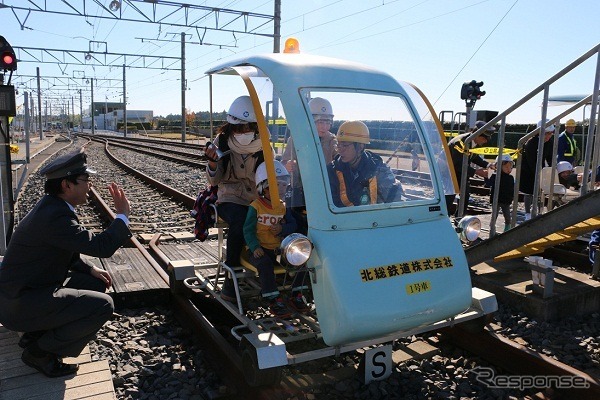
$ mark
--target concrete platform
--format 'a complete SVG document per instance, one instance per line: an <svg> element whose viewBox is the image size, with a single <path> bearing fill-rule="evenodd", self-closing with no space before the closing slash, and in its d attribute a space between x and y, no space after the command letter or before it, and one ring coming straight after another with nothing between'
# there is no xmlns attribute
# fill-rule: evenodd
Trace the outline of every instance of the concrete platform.
<svg viewBox="0 0 600 400"><path fill-rule="evenodd" d="M111 400L116 399L112 378L107 360L91 361L89 349L87 346L77 358L64 358L65 363L80 363L80 369L76 374L67 377L49 378L23 363L20 358L23 350L18 346L19 335L15 332L10 331L0 325L0 400L25 400L36 399L43 400L54 399L73 400L80 399Z"/></svg>
<svg viewBox="0 0 600 400"><path fill-rule="evenodd" d="M515 259L506 261L481 263L471 268L472 285L494 293L499 301L543 321L555 320L577 315L583 315L600 311L600 282L591 279L590 275L559 267L555 271L553 295L544 299L539 293L534 293L532 275L529 264L521 259Z"/></svg>

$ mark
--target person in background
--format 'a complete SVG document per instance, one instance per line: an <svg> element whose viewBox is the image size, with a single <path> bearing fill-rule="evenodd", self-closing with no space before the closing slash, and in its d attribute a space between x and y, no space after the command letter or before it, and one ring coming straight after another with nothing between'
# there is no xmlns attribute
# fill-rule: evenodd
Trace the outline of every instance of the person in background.
<svg viewBox="0 0 600 400"><path fill-rule="evenodd" d="M46 177L45 188L46 194L19 224L13 233L0 268L0 321L7 329L25 332L18 343L24 349L21 358L25 364L36 369L49 377L58 377L76 373L79 365L63 363L62 357L76 357L112 315L114 310L113 299L104 291L111 287L112 281L108 272L89 263L81 254L96 257L109 257L131 237L128 216L130 212L130 204L123 190L115 183L109 184L108 189L113 199L117 215L108 228L100 233L94 233L82 227L75 213L75 207L86 203L91 184L90 174L96 173L88 168L86 153L76 152L57 158L39 171Z"/></svg>
<svg viewBox="0 0 600 400"><path fill-rule="evenodd" d="M232 102L227 115L227 122L218 129L218 133L213 142L205 149L205 155L209 159L206 170L209 183L214 186L218 184L217 203L218 216L228 223L227 243L225 264L232 268L240 265L240 255L244 245L243 225L247 215L249 204L257 198L255 178L255 172L258 166L264 159L261 141L259 137L257 121L250 96L240 96ZM225 280L221 293L221 298L227 301L236 301L235 290L232 279L228 276Z"/></svg>
<svg viewBox="0 0 600 400"><path fill-rule="evenodd" d="M411 152L411 156L412 160L411 167L412 171L418 171L420 167L420 159L418 154L415 149L412 149Z"/></svg>
<svg viewBox="0 0 600 400"><path fill-rule="evenodd" d="M244 235L251 253L249 259L250 263L255 266L258 271L261 287L261 295L269 304L270 312L276 317L285 318L291 315L290 311L283 300L278 289L275 278L274 267L276 260L276 250L281 244L282 239L296 230L296 221L283 200L278 204L273 204L267 176L266 166L264 162L257 169L256 174L257 190L260 196L250 204L244 226ZM292 294L288 302L289 306L295 311L304 312L308 310L308 306L305 301L302 292L305 273L297 273L292 283ZM290 176L283 164L275 160L274 165L279 194L284 194L290 182Z"/></svg>
<svg viewBox="0 0 600 400"><path fill-rule="evenodd" d="M370 135L368 127L362 121L346 121L340 125L337 134L338 154L328 166L328 172L334 205L338 207L345 207L398 201L402 200L403 190L390 168L385 164L380 156L365 149L370 142Z"/></svg>
<svg viewBox="0 0 600 400"><path fill-rule="evenodd" d="M573 166L578 165L579 153L579 148L577 147L577 143L574 137L574 133L577 125L574 119L569 119L565 124L565 131L560 134L558 139L557 160L559 162L564 161L568 162Z"/></svg>
<svg viewBox="0 0 600 400"><path fill-rule="evenodd" d="M558 175L559 183L563 185L567 188L572 188L578 191L581 186L581 176L575 173L573 167L569 162L565 161L561 161L557 163L556 168Z"/></svg>
<svg viewBox="0 0 600 400"><path fill-rule="evenodd" d="M522 162L519 185L519 190L524 194L525 220L531 219L531 206L532 206L538 154L538 148L540 137L539 133L532 137L525 143L522 156ZM552 165L552 144L550 141L555 130L554 124L544 127L543 129L542 140L544 141L542 158L543 156L542 167ZM539 121L536 127L540 128L543 121Z"/></svg>
<svg viewBox="0 0 600 400"><path fill-rule="evenodd" d="M293 140L290 136L281 160L291 175L291 189L287 200L288 206L292 208L293 214L297 221L298 225L298 232L306 234L308 229L306 218L306 212L303 186L297 163L296 153ZM308 105L317 129L318 134L325 163L329 164L337 153L337 149L336 136L330 131L333 121L334 116L331 104L328 100L320 97L315 97L309 101Z"/></svg>
<svg viewBox="0 0 600 400"><path fill-rule="evenodd" d="M514 162L509 154L503 154L502 156L498 156L496 162L496 171L486 180L486 184L491 187L490 203L493 201L495 190L495 181L499 170L500 172L500 183L498 195L498 206L501 211L505 221L504 228L504 232L509 231L511 224L511 215L510 208L513 201L515 180L511 174L514 164Z"/></svg>
<svg viewBox="0 0 600 400"><path fill-rule="evenodd" d="M455 137L448 142L453 167L459 186L461 181L463 161L463 155L466 151L464 141L467 137L485 125L486 121L477 121L475 125L470 131ZM474 154L468 155L467 186L465 194L466 198L463 204L462 215L466 214L467 209L470 196L470 191L468 179L476 175L486 179L488 175L487 169L494 166L485 160L480 155ZM477 137L472 141L471 148L482 147L491 139L491 135L495 132L495 128L491 127ZM446 195L446 200L448 208L450 214L453 214L455 195ZM476 169L471 166L471 163L481 167Z"/></svg>

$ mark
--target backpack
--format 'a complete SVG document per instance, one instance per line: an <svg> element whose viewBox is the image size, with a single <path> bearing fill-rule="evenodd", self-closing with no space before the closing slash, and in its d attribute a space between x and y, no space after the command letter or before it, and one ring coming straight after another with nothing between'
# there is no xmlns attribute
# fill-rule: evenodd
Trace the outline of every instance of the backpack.
<svg viewBox="0 0 600 400"><path fill-rule="evenodd" d="M214 226L215 222L215 216L214 209L210 206L216 203L218 186L207 186L205 189L200 191L195 201L194 207L190 211L190 215L195 219L194 232L195 237L201 241L205 241L208 236L208 231L210 227Z"/></svg>

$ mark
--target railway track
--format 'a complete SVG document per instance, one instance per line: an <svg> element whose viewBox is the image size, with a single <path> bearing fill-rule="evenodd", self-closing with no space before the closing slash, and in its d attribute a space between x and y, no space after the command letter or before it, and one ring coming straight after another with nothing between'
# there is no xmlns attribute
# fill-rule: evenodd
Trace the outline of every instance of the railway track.
<svg viewBox="0 0 600 400"><path fill-rule="evenodd" d="M309 392L320 393L318 387L336 386L341 377L355 376L354 366L340 366L340 360L325 362L319 367L328 378L315 379L314 368L294 367L285 375L281 386L273 388L249 388L243 383L240 358L236 344L228 335L228 324L237 323L225 317L219 305L199 290L182 294L173 294L172 301L173 309L194 331L197 336L203 340L204 347L212 350L211 358L221 371L221 377L230 389L224 396L240 393L251 394L253 398L287 398ZM120 169L108 166L100 168L94 194L98 197L97 204L109 206L102 198L109 196L101 187L112 180L124 185L131 196L135 195L132 220L136 235L151 235L175 229L191 230L192 224L187 212L194 199L192 195L177 191L161 182L157 175L152 178L140 171L152 163L148 155L135 166L126 167L122 159ZM578 398L593 398L599 396L597 381L588 375L562 364L558 373L556 362L513 343L509 345L505 339L490 331L466 334L460 330L444 330L437 336L449 340L472 354L491 359L493 364L510 373L523 373L524 361L519 356L521 350L524 357L534 357L537 361L526 373L540 375L544 374L577 376L591 386L584 391L574 392ZM489 337L494 337L514 349L509 362L497 355L492 357L483 350L493 348L503 348L500 344L489 342ZM87 224L101 230L104 223L98 211L91 209L80 211ZM87 145L95 168L103 146ZM175 217L164 224L154 219L158 215L163 216ZM356 364L360 356L354 355L345 358L348 364ZM167 273L158 266L159 274L168 283ZM297 384L303 380L314 382L314 386ZM118 151L108 150L112 153L132 151L122 148ZM110 157L114 163L117 158L113 153ZM136 171L136 179L128 177ZM140 243L140 252L147 251ZM402 367L398 367L395 373L401 373ZM436 337L434 333L428 333L429 337ZM165 209L172 211L166 213L160 211ZM189 173L198 175L198 170ZM466 341L460 341L464 337L469 337ZM158 261L148 260L157 265ZM507 354L505 349L499 354ZM439 346L445 346L443 340ZM528 393L538 392L532 389ZM407 343L400 343L400 348Z"/></svg>

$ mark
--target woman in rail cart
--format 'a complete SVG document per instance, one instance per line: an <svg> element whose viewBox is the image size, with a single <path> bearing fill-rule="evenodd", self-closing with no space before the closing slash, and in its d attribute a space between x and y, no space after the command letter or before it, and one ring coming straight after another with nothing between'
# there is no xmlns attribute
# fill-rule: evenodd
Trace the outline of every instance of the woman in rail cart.
<svg viewBox="0 0 600 400"><path fill-rule="evenodd" d="M212 146L208 146L205 153L208 159L207 178L211 185L218 185L218 193L217 208L219 217L226 221L229 227L227 238L226 258L225 262L228 266L233 267L240 265L240 255L244 245L243 227L249 204L257 198L257 193L255 179L255 172L258 166L264 159L261 142L258 133L258 126L251 99L247 96L241 96L234 100L229 109L226 123L220 127ZM220 296L227 301L235 301L235 293L232 279L227 277ZM224 154L221 158L217 154Z"/></svg>

